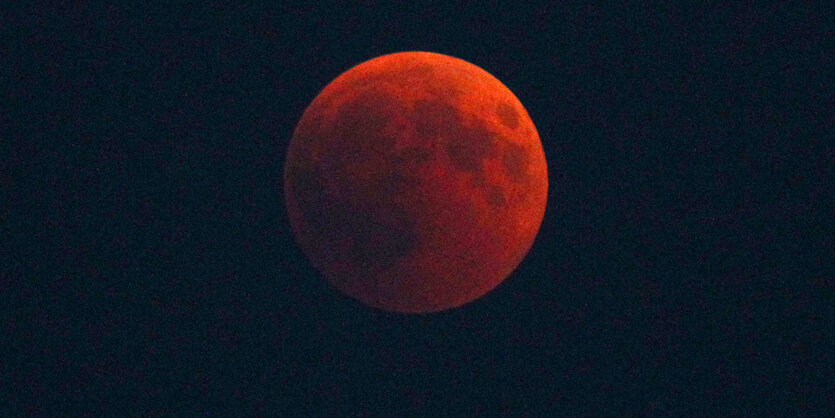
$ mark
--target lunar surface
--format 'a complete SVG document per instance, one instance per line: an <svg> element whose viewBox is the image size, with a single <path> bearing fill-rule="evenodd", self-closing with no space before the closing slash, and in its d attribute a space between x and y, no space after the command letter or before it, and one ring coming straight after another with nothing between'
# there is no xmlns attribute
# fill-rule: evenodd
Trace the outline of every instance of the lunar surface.
<svg viewBox="0 0 835 418"><path fill-rule="evenodd" d="M284 176L287 211L296 240L311 262L336 289L374 308L405 313L435 312L460 306L487 294L512 273L530 249L544 216L548 183L546 161L539 135L525 108L509 89L483 69L457 58L428 52L403 52L378 57L351 68L327 85L306 109L293 134L287 156Z"/></svg>

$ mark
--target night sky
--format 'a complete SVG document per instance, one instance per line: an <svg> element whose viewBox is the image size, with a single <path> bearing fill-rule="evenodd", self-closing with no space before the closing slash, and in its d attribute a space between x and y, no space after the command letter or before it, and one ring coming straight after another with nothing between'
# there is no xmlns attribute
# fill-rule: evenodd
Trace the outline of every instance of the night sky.
<svg viewBox="0 0 835 418"><path fill-rule="evenodd" d="M36 5L0 14L0 227L1 326L0 411L4 417L28 414L160 416L287 414L480 416L486 414L600 416L832 415L835 390L831 330L835 304L832 267L833 199L823 191L833 175L833 7L795 5L756 7L726 1L694 8L596 7L583 2L524 8L512 4L463 7L440 1L433 6L295 6L222 4L157 8L77 3L51 8ZM332 290L302 254L291 235L283 200L283 163L291 134L305 107L327 83L352 66L383 54L413 50L431 51L459 57L488 71L516 93L539 130L549 167L549 201L540 232L527 258L501 286L470 305L437 314L403 315L373 310Z"/></svg>

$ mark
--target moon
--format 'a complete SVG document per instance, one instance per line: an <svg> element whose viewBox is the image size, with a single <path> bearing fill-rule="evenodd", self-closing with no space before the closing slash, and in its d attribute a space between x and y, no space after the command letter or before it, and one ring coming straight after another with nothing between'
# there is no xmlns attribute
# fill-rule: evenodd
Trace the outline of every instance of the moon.
<svg viewBox="0 0 835 418"><path fill-rule="evenodd" d="M285 162L284 187L288 218L299 246L317 270L339 291L377 309L405 313L435 312L458 307L485 295L508 277L527 254L537 234L545 212L548 183L546 159L537 130L523 105L505 85L481 68L455 57L429 52L400 52L374 58L349 69L326 86L307 107L294 131Z"/></svg>

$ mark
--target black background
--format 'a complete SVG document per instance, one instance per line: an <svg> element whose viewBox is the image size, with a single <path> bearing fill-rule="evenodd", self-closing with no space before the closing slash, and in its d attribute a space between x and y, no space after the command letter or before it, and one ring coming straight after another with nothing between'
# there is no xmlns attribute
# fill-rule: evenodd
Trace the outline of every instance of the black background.
<svg viewBox="0 0 835 418"><path fill-rule="evenodd" d="M832 174L832 85L833 8L790 5L760 7L724 2L692 8L670 4L656 9L563 3L533 7L489 4L416 6L242 6L235 3L157 8L77 3L54 8L37 6L8 12L0 22L3 33L0 199L2 234L3 350L0 412L182 416L333 412L341 414L518 414L679 416L832 413L833 379L831 320L833 316L832 247L831 239L832 199L822 191ZM421 49L459 57L487 70L509 87L527 108L540 133L549 165L550 186L547 212L533 249L514 274L489 295L460 309L413 317L372 310L331 290L301 254L291 237L283 204L282 168L289 137L304 108L327 83L351 66L385 53Z"/></svg>

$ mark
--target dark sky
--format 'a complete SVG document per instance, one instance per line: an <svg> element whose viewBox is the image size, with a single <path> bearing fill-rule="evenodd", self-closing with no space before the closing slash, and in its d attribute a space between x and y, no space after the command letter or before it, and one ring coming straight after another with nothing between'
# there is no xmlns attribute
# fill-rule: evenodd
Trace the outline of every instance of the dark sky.
<svg viewBox="0 0 835 418"><path fill-rule="evenodd" d="M831 330L835 300L832 269L832 197L823 193L833 174L833 7L795 5L762 8L725 2L693 8L598 7L564 2L536 8L461 6L334 7L216 4L212 6L152 8L77 3L54 8L32 7L0 14L2 111L0 115L0 289L3 301L0 388L2 415L37 414L169 416L333 413L404 415L556 414L594 416L831 415L834 392ZM333 291L304 258L290 234L282 196L282 169L289 138L305 107L328 82L354 65L379 55L410 49L450 54L484 68L508 86L527 108L540 133L550 169L548 210L533 249L514 274L488 296L461 308L437 314L410 316L372 310Z"/></svg>

